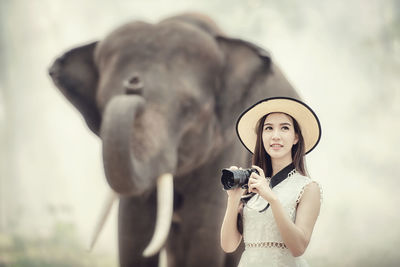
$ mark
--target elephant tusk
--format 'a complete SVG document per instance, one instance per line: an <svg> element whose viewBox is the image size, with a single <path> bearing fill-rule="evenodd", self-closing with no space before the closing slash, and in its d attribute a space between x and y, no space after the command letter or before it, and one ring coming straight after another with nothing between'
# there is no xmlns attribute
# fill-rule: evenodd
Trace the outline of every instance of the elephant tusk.
<svg viewBox="0 0 400 267"><path fill-rule="evenodd" d="M89 251L93 251L92 250L100 234L109 215L114 202L118 198L118 194L115 192L111 190L107 198L97 224L90 243Z"/></svg>
<svg viewBox="0 0 400 267"><path fill-rule="evenodd" d="M159 262L158 267L168 267L168 261L166 248L165 247L161 249L159 256Z"/></svg>
<svg viewBox="0 0 400 267"><path fill-rule="evenodd" d="M167 173L160 176L157 181L157 214L155 230L152 239L149 244L144 251L143 254L144 257L149 257L154 255L160 251L164 244L168 236L172 218L173 208L173 178L172 174Z"/></svg>

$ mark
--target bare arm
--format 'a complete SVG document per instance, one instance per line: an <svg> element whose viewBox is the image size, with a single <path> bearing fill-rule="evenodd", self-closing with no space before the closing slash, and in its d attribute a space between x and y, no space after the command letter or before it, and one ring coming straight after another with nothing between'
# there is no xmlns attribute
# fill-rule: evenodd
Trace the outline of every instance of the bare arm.
<svg viewBox="0 0 400 267"><path fill-rule="evenodd" d="M305 251L310 241L314 226L320 211L320 188L314 181L306 186L296 212L296 219L295 223L292 222L284 210L280 202L275 197L270 203L275 220L284 242L291 252L294 257L302 255Z"/></svg>
<svg viewBox="0 0 400 267"><path fill-rule="evenodd" d="M239 210L240 199L243 194L245 190L240 188L232 190L227 190L228 199L227 202L227 206L221 229L220 237L221 247L225 252L229 253L235 251L239 245L241 241L242 236L239 232L237 228L237 218ZM231 166L230 169L239 169L235 166Z"/></svg>
<svg viewBox="0 0 400 267"><path fill-rule="evenodd" d="M292 222L274 193L269 186L262 169L257 166L252 166L259 171L259 175L255 173L252 173L249 180L249 191L257 193L270 203L271 209L284 243L295 257L302 255L305 251L309 243L315 223L319 214L320 208L320 189L317 183L313 182L309 184L305 187L303 195L297 208L295 224Z"/></svg>
<svg viewBox="0 0 400 267"><path fill-rule="evenodd" d="M221 246L224 251L228 253L235 251L239 245L242 237L237 228L237 218L239 210L240 198L232 196L228 196L227 206L226 211L222 225L221 230Z"/></svg>

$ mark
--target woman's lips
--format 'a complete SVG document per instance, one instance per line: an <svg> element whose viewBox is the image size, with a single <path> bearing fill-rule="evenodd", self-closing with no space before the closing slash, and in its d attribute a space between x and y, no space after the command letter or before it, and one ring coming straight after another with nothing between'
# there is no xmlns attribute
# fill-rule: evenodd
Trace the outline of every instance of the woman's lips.
<svg viewBox="0 0 400 267"><path fill-rule="evenodd" d="M276 144L272 144L271 147L273 150L278 150L282 148L283 146L284 145Z"/></svg>

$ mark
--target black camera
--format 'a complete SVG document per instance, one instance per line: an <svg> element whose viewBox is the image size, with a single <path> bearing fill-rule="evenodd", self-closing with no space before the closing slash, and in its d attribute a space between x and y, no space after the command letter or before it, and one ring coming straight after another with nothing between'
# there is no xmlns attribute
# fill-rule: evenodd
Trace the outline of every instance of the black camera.
<svg viewBox="0 0 400 267"><path fill-rule="evenodd" d="M240 187L244 189L248 189L248 183L250 175L254 172L258 174L260 173L254 168L246 169L237 169L235 170L227 169L226 168L222 170L221 182L225 190L229 190L234 189Z"/></svg>

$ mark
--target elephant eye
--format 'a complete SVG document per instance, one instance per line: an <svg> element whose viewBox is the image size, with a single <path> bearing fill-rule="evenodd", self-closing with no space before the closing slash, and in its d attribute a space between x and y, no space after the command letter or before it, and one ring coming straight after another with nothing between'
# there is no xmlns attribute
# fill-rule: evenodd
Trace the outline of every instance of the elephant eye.
<svg viewBox="0 0 400 267"><path fill-rule="evenodd" d="M134 73L136 74L134 74L125 80L124 79L123 85L125 89L126 94L142 94L144 85L140 78L138 74Z"/></svg>
<svg viewBox="0 0 400 267"><path fill-rule="evenodd" d="M140 81L139 77L135 76L131 78L130 77L129 82L131 84L138 84Z"/></svg>

